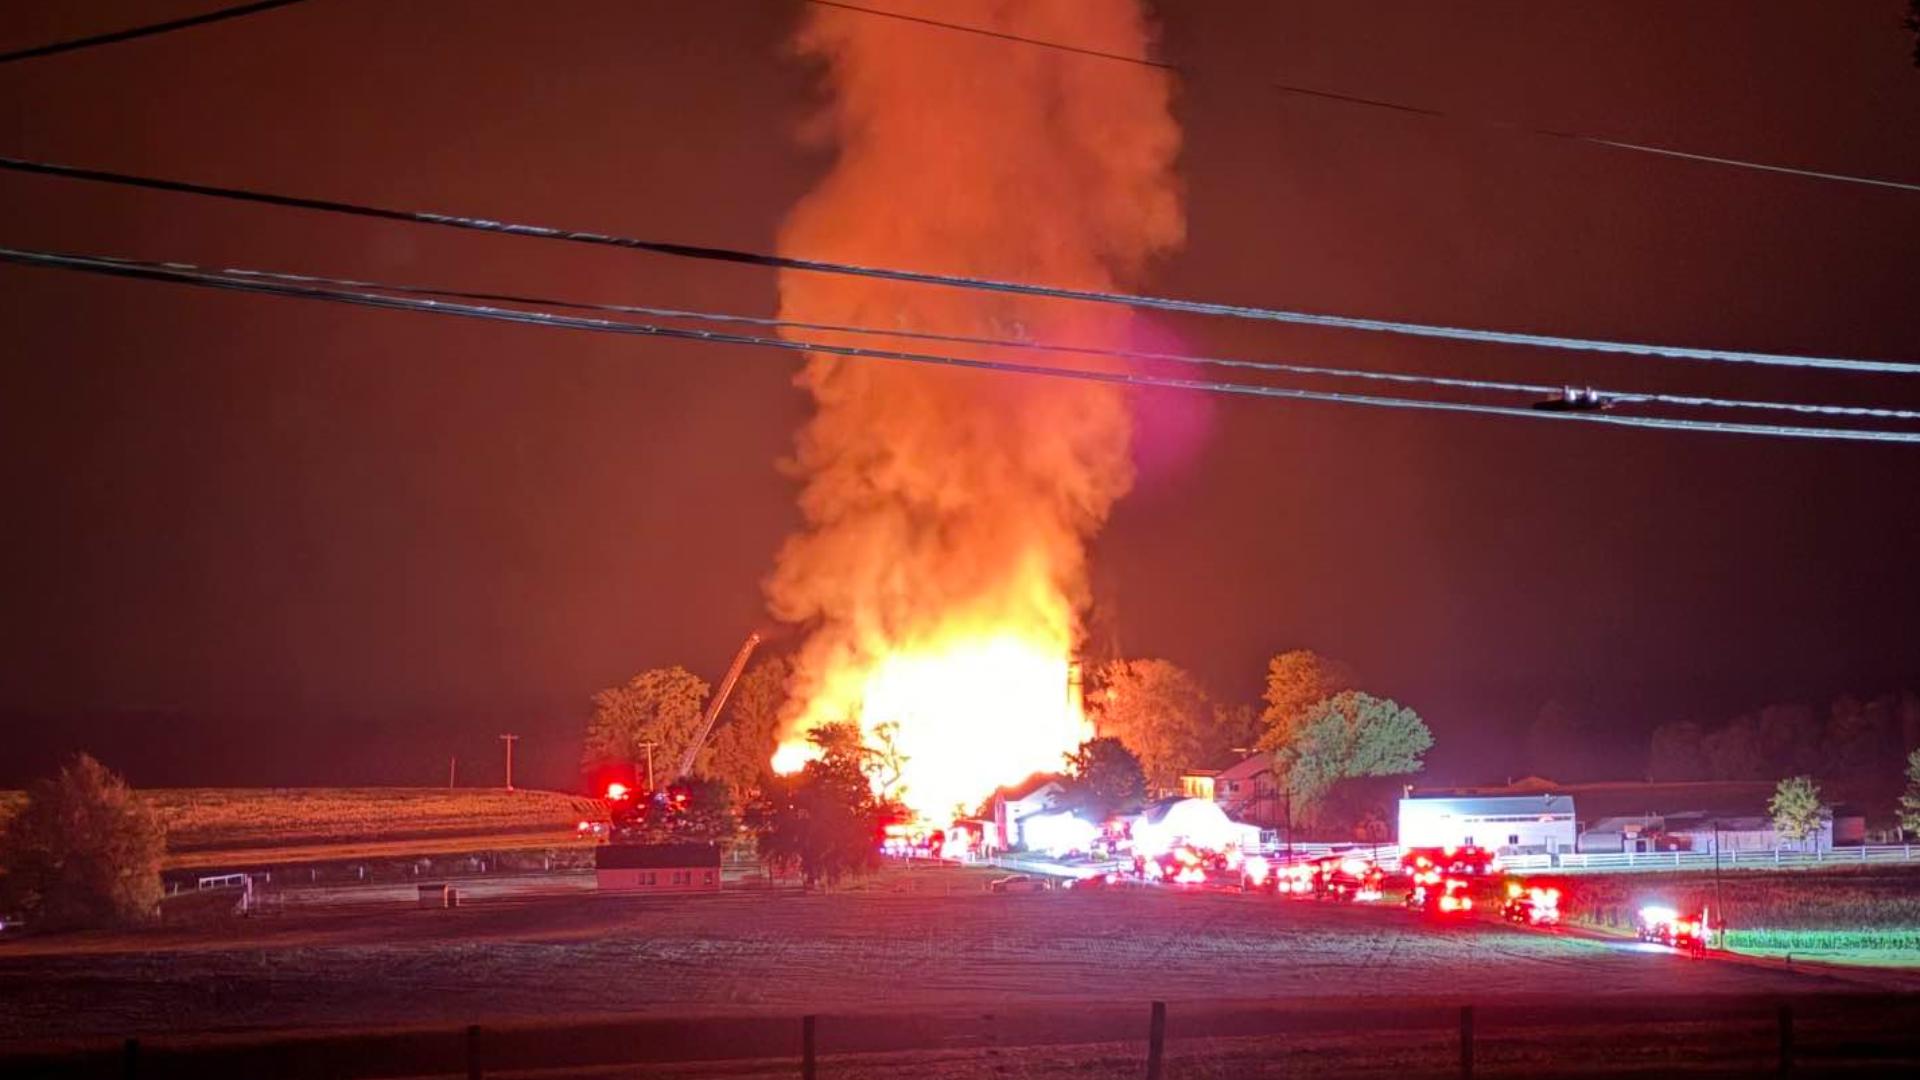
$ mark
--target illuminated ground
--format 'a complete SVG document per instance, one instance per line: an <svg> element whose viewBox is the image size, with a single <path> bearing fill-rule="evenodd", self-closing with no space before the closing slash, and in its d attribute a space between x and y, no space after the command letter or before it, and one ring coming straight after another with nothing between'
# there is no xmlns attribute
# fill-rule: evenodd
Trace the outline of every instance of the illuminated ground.
<svg viewBox="0 0 1920 1080"><path fill-rule="evenodd" d="M534 1019L612 1012L659 1015L828 1012L993 1007L1334 998L1459 1000L1556 995L1756 995L1920 986L1920 977L1889 972L1855 978L1682 958L1633 946L1535 934L1491 924L1437 926L1393 907L1335 905L1232 894L1145 890L1103 894L989 895L976 873L924 870L892 875L875 891L826 895L743 892L714 897L639 899L586 892L581 878L517 886L566 891L496 895L452 911L414 911L402 901L301 908L221 927L23 939L0 945L0 1043L63 1036Z"/></svg>

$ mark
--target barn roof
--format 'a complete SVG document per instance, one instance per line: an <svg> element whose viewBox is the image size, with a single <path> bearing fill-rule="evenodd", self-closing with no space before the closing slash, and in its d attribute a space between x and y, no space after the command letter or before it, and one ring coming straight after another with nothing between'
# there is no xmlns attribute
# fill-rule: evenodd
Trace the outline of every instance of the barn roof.
<svg viewBox="0 0 1920 1080"><path fill-rule="evenodd" d="M721 859L719 847L713 844L691 843L673 844L613 844L597 848L595 854L596 869L685 869L689 868L718 869Z"/></svg>
<svg viewBox="0 0 1920 1080"><path fill-rule="evenodd" d="M1443 804L1450 813L1465 816L1480 816L1536 814L1570 815L1574 813L1574 801L1571 795L1557 794L1490 796L1472 795L1444 795L1420 794L1403 799L1401 803L1430 804Z"/></svg>

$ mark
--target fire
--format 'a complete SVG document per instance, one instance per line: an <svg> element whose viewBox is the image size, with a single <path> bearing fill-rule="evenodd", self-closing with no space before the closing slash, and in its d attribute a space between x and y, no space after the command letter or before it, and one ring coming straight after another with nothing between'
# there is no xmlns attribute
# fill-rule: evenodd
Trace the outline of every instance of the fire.
<svg viewBox="0 0 1920 1080"><path fill-rule="evenodd" d="M939 820L1034 772L1059 770L1063 756L1092 734L1068 679L1088 597L1086 544L1133 482L1132 403L1122 388L811 354L798 380L817 405L793 455L804 525L781 549L766 589L775 617L808 627L792 688L795 704L775 768L796 769L808 757L806 730L852 719L873 739L891 732L901 794L911 807ZM836 149L833 164L782 225L780 250L794 256L1101 289L1122 288L1183 239L1184 223L1173 163L1179 144L1166 72L958 34L817 6L807 12L795 49L819 61L832 104L807 131ZM781 316L790 320L1125 347L1140 336L1128 311L1020 296L786 271L779 279ZM893 3L900 10L957 19L999 33L1051 38L1118 53L1146 54L1152 37L1137 0L1034 0L1028 3ZM954 354L1037 362L1007 349L949 346ZM794 337L835 340L811 330Z"/></svg>
<svg viewBox="0 0 1920 1080"><path fill-rule="evenodd" d="M994 788L1061 767L1062 754L1094 734L1069 685L1070 662L1062 644L1054 647L1010 634L962 639L944 648L889 653L859 675L843 695L823 694L814 698L819 723L835 716L835 705L854 706L869 743L879 740L881 725L894 725L893 743L901 761L896 796L925 817L942 821L969 810ZM795 770L811 756L812 747L800 736L783 743L773 762L777 770Z"/></svg>

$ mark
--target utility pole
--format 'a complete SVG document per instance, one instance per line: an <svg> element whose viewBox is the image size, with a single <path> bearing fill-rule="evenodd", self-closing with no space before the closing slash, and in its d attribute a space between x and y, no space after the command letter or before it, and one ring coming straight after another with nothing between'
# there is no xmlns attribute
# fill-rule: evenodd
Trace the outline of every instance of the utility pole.
<svg viewBox="0 0 1920 1080"><path fill-rule="evenodd" d="M513 745L521 737L516 734L503 734L498 737L505 744L506 782L505 786L508 793L513 791L512 767L513 763Z"/></svg>
<svg viewBox="0 0 1920 1080"><path fill-rule="evenodd" d="M448 787L450 790L456 786L457 768L457 756L450 756L449 760Z"/></svg>
<svg viewBox="0 0 1920 1080"><path fill-rule="evenodd" d="M1288 865L1292 866L1294 859L1293 828L1291 816L1291 781L1289 776L1283 793L1284 797L1285 824L1286 830L1286 860Z"/></svg>
<svg viewBox="0 0 1920 1080"><path fill-rule="evenodd" d="M646 790L650 795L655 790L653 764L653 749L657 744L653 741L647 741L637 744L645 750L646 784Z"/></svg>
<svg viewBox="0 0 1920 1080"><path fill-rule="evenodd" d="M1716 817L1713 821L1714 836L1713 841L1715 863L1714 872L1714 917L1718 919L1721 926L1724 927L1725 917L1721 904L1721 893L1720 850L1721 846L1720 823ZM1711 919L1705 932L1711 935Z"/></svg>

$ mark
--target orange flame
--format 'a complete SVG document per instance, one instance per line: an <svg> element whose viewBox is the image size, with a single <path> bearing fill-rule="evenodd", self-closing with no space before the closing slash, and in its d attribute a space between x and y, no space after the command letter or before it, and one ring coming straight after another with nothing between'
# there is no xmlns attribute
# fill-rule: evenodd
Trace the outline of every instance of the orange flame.
<svg viewBox="0 0 1920 1080"><path fill-rule="evenodd" d="M810 626L793 685L796 707L775 766L791 769L807 757L806 731L822 723L855 719L867 733L892 724L906 803L940 818L1034 772L1060 769L1063 755L1093 733L1068 682L1086 600L1086 542L1132 483L1129 402L1119 388L810 354L800 380L818 407L796 442L805 528L784 545L767 589L776 616ZM833 102L816 130L835 139L837 162L786 220L779 246L788 255L1110 290L1182 239L1183 221L1172 165L1178 143L1165 72L831 9L812 8L796 42L801 53L823 59ZM793 272L779 280L784 319L1118 346L1129 344L1128 313L1030 298ZM1040 0L1019 4L895 3L891 7L995 30L1144 56L1151 37L1135 0ZM1034 361L1002 350L954 346L954 354Z"/></svg>

